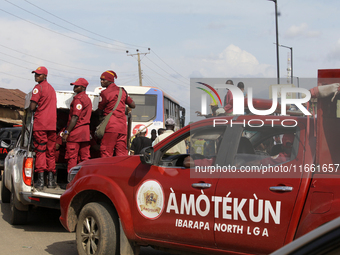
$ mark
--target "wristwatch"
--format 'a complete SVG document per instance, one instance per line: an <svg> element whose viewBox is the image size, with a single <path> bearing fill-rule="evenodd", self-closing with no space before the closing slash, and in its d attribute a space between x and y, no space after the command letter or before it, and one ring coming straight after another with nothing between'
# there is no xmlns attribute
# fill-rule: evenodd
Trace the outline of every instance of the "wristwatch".
<svg viewBox="0 0 340 255"><path fill-rule="evenodd" d="M69 131L67 130L65 130L64 133L65 135L69 135Z"/></svg>

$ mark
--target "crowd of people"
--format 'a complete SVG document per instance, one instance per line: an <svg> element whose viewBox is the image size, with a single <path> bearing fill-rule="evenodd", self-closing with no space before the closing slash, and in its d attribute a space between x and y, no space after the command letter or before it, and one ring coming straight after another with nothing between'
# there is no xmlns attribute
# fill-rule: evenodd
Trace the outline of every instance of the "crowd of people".
<svg viewBox="0 0 340 255"><path fill-rule="evenodd" d="M127 138L126 105L131 109L135 108L135 103L125 90L117 86L115 82L117 75L114 71L110 70L103 72L100 77L101 86L106 89L101 91L99 99L98 109L92 113L92 102L86 93L86 89L89 84L85 78L80 78L70 84L73 88L75 94L71 103L69 112L63 111L57 112L57 101L55 89L47 82L48 71L46 67L41 66L32 72L37 83L32 90L32 95L29 108L34 113L33 136L33 144L36 152L35 171L37 177L34 186L39 191L43 190L45 186L45 173L47 176L47 188L56 188L56 162L61 163L67 163L67 172L79 163L91 158L119 156L140 154L143 148L156 144L174 132L175 125L175 121L170 118L165 121L165 128L153 129L151 132L151 139L146 137L147 127L141 126L131 143L130 151L128 151ZM102 138L95 137L95 129L104 118L111 113ZM183 146L176 149L184 153Z"/></svg>
<svg viewBox="0 0 340 255"><path fill-rule="evenodd" d="M101 92L99 100L98 109L95 111L99 118L103 118L112 112L99 146L90 130L92 110L92 104L90 99L85 92L89 83L86 79L80 78L70 84L73 88L75 95L71 103L66 125L63 127L62 121L66 116L59 116L58 120L62 120L57 126L57 102L55 90L47 81L48 69L42 66L32 72L37 83L33 89L29 108L34 113L33 136L33 144L36 152L35 169L38 177L33 186L38 190L43 190L45 183L44 179L45 171L47 174L47 188L56 188L57 185L55 180L56 168L56 160L63 159L67 162L67 172L78 163L87 160L91 157L91 148L98 148L100 157L110 157L114 155L128 155L127 146L127 128L125 112L126 105L130 108L135 108L135 104L126 91L122 88L119 94L120 89L114 82L118 75L113 71L104 71L100 77L101 87L107 88ZM117 105L114 111L112 109ZM64 145L64 151L61 149Z"/></svg>

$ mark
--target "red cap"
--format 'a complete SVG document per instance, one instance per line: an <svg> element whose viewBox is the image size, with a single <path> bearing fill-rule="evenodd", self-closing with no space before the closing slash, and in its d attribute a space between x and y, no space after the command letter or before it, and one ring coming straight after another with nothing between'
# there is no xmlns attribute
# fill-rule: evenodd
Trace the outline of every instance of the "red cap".
<svg viewBox="0 0 340 255"><path fill-rule="evenodd" d="M42 66L39 67L34 71L31 72L34 73L47 75L48 73L48 71L46 67Z"/></svg>
<svg viewBox="0 0 340 255"><path fill-rule="evenodd" d="M86 88L88 85L89 84L87 80L83 78L78 78L74 83L70 83L70 85L82 86Z"/></svg>
<svg viewBox="0 0 340 255"><path fill-rule="evenodd" d="M102 74L100 78L100 79L104 79L109 81L114 82L114 79L118 78L117 77L116 73L114 71L110 70L109 70L107 71L106 71L103 73Z"/></svg>

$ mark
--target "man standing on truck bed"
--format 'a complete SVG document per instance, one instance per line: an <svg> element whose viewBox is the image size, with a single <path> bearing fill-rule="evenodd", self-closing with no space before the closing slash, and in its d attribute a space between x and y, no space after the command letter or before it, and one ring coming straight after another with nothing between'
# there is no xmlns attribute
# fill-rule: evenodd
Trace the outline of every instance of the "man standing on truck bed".
<svg viewBox="0 0 340 255"><path fill-rule="evenodd" d="M81 162L90 159L90 121L92 110L92 104L90 99L85 92L88 85L88 81L83 78L78 78L74 83L70 83L70 85L74 85L73 89L76 94L71 102L69 116L67 126L64 132L63 137L63 142L66 142L66 152L65 157L68 161L67 170L69 172L71 168L77 165L78 153L79 155L79 162Z"/></svg>
<svg viewBox="0 0 340 255"><path fill-rule="evenodd" d="M30 106L30 111L35 112L34 116L33 133L33 142L36 154L35 165L35 171L38 175L38 179L33 186L39 191L43 190L44 184L44 172L48 172L48 188L56 188L56 183L54 177L56 171L55 166L55 153L56 131L56 125L57 117L56 113L57 109L56 95L54 88L48 83L46 79L48 72L45 67L42 66L31 72L35 74L35 81L39 83L33 88Z"/></svg>
<svg viewBox="0 0 340 255"><path fill-rule="evenodd" d="M120 100L116 109L113 113L106 127L104 135L102 139L100 149L101 157L112 157L115 152L116 156L128 155L127 146L127 127L126 123L125 108L127 104L131 108L135 108L135 102L131 99L123 87L122 89L122 95ZM116 73L110 70L103 73L100 78L102 87L107 88L101 92L99 101L98 110L100 115L105 116L111 112L115 106L118 99L119 90L120 88L113 82L117 77Z"/></svg>
<svg viewBox="0 0 340 255"><path fill-rule="evenodd" d="M233 104L232 106L231 102L233 99L233 95L231 91L229 90L228 89L226 96L225 95L224 105L224 109L226 113L226 115L231 115L233 110ZM232 80L228 80L227 79L226 84L234 85Z"/></svg>

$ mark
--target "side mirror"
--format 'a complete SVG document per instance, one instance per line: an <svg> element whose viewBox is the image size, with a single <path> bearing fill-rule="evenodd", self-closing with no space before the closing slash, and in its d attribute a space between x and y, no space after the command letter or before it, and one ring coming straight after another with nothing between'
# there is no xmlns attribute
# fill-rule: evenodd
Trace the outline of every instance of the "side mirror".
<svg viewBox="0 0 340 255"><path fill-rule="evenodd" d="M152 146L148 147L147 147L141 150L143 151L140 152L141 156L140 154L140 159L143 164L153 164L154 154L154 150Z"/></svg>

